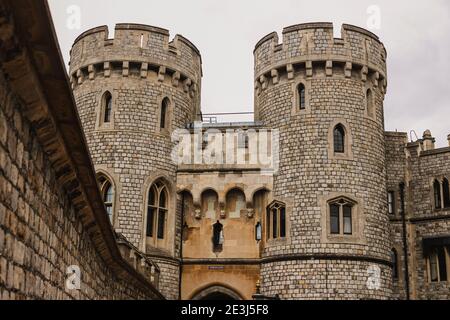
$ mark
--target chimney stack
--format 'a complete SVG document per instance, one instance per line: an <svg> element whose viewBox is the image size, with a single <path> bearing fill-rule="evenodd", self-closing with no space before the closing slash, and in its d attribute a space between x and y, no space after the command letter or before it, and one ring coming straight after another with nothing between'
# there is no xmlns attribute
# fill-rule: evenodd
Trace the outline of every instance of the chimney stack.
<svg viewBox="0 0 450 320"><path fill-rule="evenodd" d="M448 143L450 148L450 133L447 137Z"/></svg>

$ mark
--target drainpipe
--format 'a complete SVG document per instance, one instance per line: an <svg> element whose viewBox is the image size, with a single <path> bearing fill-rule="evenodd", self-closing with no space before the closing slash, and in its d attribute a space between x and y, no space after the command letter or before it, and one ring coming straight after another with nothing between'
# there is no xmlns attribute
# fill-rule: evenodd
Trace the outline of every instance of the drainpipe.
<svg viewBox="0 0 450 320"><path fill-rule="evenodd" d="M401 182L400 186L401 208L402 224L403 232L403 247L404 261L405 277L404 275L406 294L406 299L410 301L410 292L409 275L408 254L407 231L406 221L405 206L405 184Z"/></svg>

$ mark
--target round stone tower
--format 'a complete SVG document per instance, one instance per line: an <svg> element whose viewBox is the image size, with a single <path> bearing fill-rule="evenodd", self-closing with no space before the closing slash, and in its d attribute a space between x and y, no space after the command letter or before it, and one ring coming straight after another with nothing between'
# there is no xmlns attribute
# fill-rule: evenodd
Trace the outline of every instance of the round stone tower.
<svg viewBox="0 0 450 320"><path fill-rule="evenodd" d="M86 31L76 39L71 52L70 73L74 94L94 165L97 171L105 202L115 230L123 234L137 247L153 258L161 268L160 289L168 299L177 299L179 286L179 264L181 233L180 203L176 191L176 164L171 161L172 142L171 135L174 129L183 127L197 119L200 112L200 95L202 71L200 52L190 41L178 34L170 42L168 30L145 25L128 24L117 24L114 39L109 39L106 25Z"/></svg>
<svg viewBox="0 0 450 320"><path fill-rule="evenodd" d="M266 126L280 130L280 168L274 179L274 199L286 205L286 234L284 238L270 239L266 242L261 270L261 292L266 295L278 294L285 299L385 299L390 297L392 280L388 228L387 198L385 168L383 102L387 86L386 51L377 36L366 30L348 25L342 27L342 39L334 39L332 23L307 23L284 28L281 45L276 33L269 34L257 44L254 52L255 62L255 108L256 120L263 121Z"/></svg>

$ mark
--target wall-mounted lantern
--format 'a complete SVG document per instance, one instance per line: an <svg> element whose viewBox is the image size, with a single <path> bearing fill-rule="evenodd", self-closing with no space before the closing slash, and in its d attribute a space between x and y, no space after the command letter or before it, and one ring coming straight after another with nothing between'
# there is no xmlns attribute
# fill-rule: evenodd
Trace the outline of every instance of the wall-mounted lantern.
<svg viewBox="0 0 450 320"><path fill-rule="evenodd" d="M262 239L262 226L260 222L258 222L255 227L255 238L257 242L261 241Z"/></svg>

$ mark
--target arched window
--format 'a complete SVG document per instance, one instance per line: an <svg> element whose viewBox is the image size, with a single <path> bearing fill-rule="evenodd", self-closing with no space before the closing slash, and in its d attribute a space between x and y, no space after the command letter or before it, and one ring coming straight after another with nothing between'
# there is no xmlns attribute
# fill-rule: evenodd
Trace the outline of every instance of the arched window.
<svg viewBox="0 0 450 320"><path fill-rule="evenodd" d="M443 189L443 200L444 208L450 208L450 195L449 180L446 178L443 179L443 185L442 183Z"/></svg>
<svg viewBox="0 0 450 320"><path fill-rule="evenodd" d="M161 105L160 124L160 129L167 129L168 127L168 116L170 105L170 101L167 97L165 98L164 98Z"/></svg>
<svg viewBox="0 0 450 320"><path fill-rule="evenodd" d="M354 203L344 198L340 198L342 199L337 199L329 203L329 209L330 233L333 235L353 235L353 211Z"/></svg>
<svg viewBox="0 0 450 320"><path fill-rule="evenodd" d="M306 92L304 84L300 83L297 88L299 103L299 109L301 110L305 110L306 108Z"/></svg>
<svg viewBox="0 0 450 320"><path fill-rule="evenodd" d="M344 127L340 124L338 124L334 129L333 133L334 141L334 152L337 153L345 153L345 131Z"/></svg>
<svg viewBox="0 0 450 320"><path fill-rule="evenodd" d="M100 175L98 179L102 196L103 201L106 208L107 213L111 223L113 222L114 208L114 188L112 184L105 176L101 175Z"/></svg>
<svg viewBox="0 0 450 320"><path fill-rule="evenodd" d="M266 223L267 239L271 239L286 238L286 208L284 204L276 201L267 207L266 216Z"/></svg>
<svg viewBox="0 0 450 320"><path fill-rule="evenodd" d="M213 239L212 237L213 243L213 250L216 251L221 251L223 247L224 241L223 225L219 222L221 221L217 221L213 226Z"/></svg>
<svg viewBox="0 0 450 320"><path fill-rule="evenodd" d="M153 237L156 235L158 239L164 239L165 233L165 223L168 210L168 196L167 189L164 184L160 180L152 185L149 191L148 197L147 218L146 233L147 237Z"/></svg>
<svg viewBox="0 0 450 320"><path fill-rule="evenodd" d="M441 190L441 186L439 181L437 180L435 180L433 185L434 191L434 199L435 209L441 209L442 207Z"/></svg>
<svg viewBox="0 0 450 320"><path fill-rule="evenodd" d="M112 118L112 96L110 92L108 91L104 93L102 101L103 107L103 123L110 123Z"/></svg>
<svg viewBox="0 0 450 320"><path fill-rule="evenodd" d="M366 93L366 104L367 115L370 117L374 117L375 113L373 101L373 97L372 90L368 89Z"/></svg>
<svg viewBox="0 0 450 320"><path fill-rule="evenodd" d="M398 256L397 251L394 247L391 251L392 272L393 279L396 280L399 278L398 263Z"/></svg>

